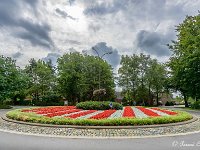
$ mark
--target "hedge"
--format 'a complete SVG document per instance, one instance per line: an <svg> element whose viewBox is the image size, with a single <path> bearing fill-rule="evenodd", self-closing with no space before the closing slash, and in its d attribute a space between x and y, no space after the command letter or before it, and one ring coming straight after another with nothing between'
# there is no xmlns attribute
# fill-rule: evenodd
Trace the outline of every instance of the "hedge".
<svg viewBox="0 0 200 150"><path fill-rule="evenodd" d="M122 104L116 102L102 101L88 101L84 102L81 102L76 105L77 108L85 110L103 110L112 109L121 110L123 109L123 105L120 105Z"/></svg>

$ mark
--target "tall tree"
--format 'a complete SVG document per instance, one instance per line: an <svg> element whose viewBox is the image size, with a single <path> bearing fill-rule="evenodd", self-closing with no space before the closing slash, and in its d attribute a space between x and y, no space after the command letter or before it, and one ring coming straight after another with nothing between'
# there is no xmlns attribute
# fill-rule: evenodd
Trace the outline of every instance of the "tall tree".
<svg viewBox="0 0 200 150"><path fill-rule="evenodd" d="M172 44L168 47L172 50L173 54L170 59L169 66L171 70L171 74L173 81L174 86L177 90L181 92L184 97L186 107L188 106L187 99L189 97L191 97L197 100L200 99L200 77L199 79L200 73L200 42L199 44L200 38L200 14L196 15L198 16L187 16L183 22L177 26L176 30L177 32L177 40L172 42Z"/></svg>
<svg viewBox="0 0 200 150"><path fill-rule="evenodd" d="M131 106L132 102L136 100L139 103L137 104L153 105L154 92L156 95L156 100L158 105L158 96L164 89L164 84L166 76L165 66L157 62L157 60L153 60L147 55L142 54L138 55L133 54L135 55L129 56L122 56L121 62L121 66L118 71L119 75L119 85L123 88L123 92L127 101L128 101Z"/></svg>
<svg viewBox="0 0 200 150"><path fill-rule="evenodd" d="M124 95L126 95L126 98L129 102L130 104L135 98L136 100L136 90L138 86L139 82L138 84L139 65L140 64L139 61L140 60L138 56L134 54L134 55L130 57L126 55L121 57L121 61L120 64L121 66L118 71L119 75L119 84L124 90Z"/></svg>
<svg viewBox="0 0 200 150"><path fill-rule="evenodd" d="M36 61L35 59L31 59L29 62L29 63L30 64L25 67L25 71L28 75L30 79L29 85L28 92L29 93L33 96L33 99L38 100L42 97L51 93L51 95L54 91L56 77L55 76L55 72L53 68L53 67L50 62L45 62L41 60Z"/></svg>
<svg viewBox="0 0 200 150"><path fill-rule="evenodd" d="M10 98L14 95L16 91L20 91L24 89L26 84L26 79L27 79L20 68L17 66L16 65L16 61L12 59L9 57L0 56L0 102L2 102L8 98Z"/></svg>
<svg viewBox="0 0 200 150"><path fill-rule="evenodd" d="M97 89L99 89L99 73L100 75L100 87L106 89L107 97L115 95L114 94L114 81L111 67L107 62L103 60L93 56L83 55L79 53L69 53L71 54L66 54L62 56L62 57L58 59L58 77L60 89L60 91L71 103L75 103L80 101L81 100L89 100L93 98L93 91Z"/></svg>

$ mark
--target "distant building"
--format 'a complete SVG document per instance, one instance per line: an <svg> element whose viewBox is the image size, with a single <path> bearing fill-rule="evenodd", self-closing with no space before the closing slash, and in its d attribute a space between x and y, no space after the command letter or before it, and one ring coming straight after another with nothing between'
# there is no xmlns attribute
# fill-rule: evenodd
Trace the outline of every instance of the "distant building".
<svg viewBox="0 0 200 150"><path fill-rule="evenodd" d="M165 105L167 101L172 101L173 99L173 98L172 94L169 94L165 92L161 93L159 95L159 102L161 105ZM156 103L156 102L155 101L155 103Z"/></svg>

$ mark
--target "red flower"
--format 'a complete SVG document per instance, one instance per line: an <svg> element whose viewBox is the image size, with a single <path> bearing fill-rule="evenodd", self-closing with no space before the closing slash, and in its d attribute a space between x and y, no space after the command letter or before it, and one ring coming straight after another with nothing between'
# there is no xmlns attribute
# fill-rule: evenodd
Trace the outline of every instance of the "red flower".
<svg viewBox="0 0 200 150"><path fill-rule="evenodd" d="M126 106L125 108L122 116L125 117L135 117L134 111L133 110L130 106Z"/></svg>
<svg viewBox="0 0 200 150"><path fill-rule="evenodd" d="M71 114L73 115L66 116L66 118L77 118L81 116L85 116L85 115L98 111L96 110L89 110L87 111L82 112L75 114Z"/></svg>
<svg viewBox="0 0 200 150"><path fill-rule="evenodd" d="M53 112L48 114L42 115L45 116L50 117L59 116L72 113L77 112L82 110L80 109L71 109L73 110L69 110L60 112Z"/></svg>
<svg viewBox="0 0 200 150"><path fill-rule="evenodd" d="M143 107L137 106L139 107L135 107L137 108L143 112L145 114L152 117L160 116L160 115L150 110Z"/></svg>
<svg viewBox="0 0 200 150"><path fill-rule="evenodd" d="M91 117L89 118L92 119L102 119L107 118L117 110L106 110L98 114Z"/></svg>
<svg viewBox="0 0 200 150"><path fill-rule="evenodd" d="M169 115L176 115L177 113L169 110L165 110L157 108L150 108L164 113L165 113Z"/></svg>

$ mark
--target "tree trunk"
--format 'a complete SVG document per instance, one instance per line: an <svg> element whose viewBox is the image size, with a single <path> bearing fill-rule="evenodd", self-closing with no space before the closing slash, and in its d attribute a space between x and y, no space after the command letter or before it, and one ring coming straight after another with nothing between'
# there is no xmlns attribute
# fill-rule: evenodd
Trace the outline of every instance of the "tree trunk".
<svg viewBox="0 0 200 150"><path fill-rule="evenodd" d="M184 100L185 106L185 107L189 107L187 99L187 96L183 93Z"/></svg>
<svg viewBox="0 0 200 150"><path fill-rule="evenodd" d="M157 106L159 106L159 101L158 94L158 90L156 93L156 98Z"/></svg>

